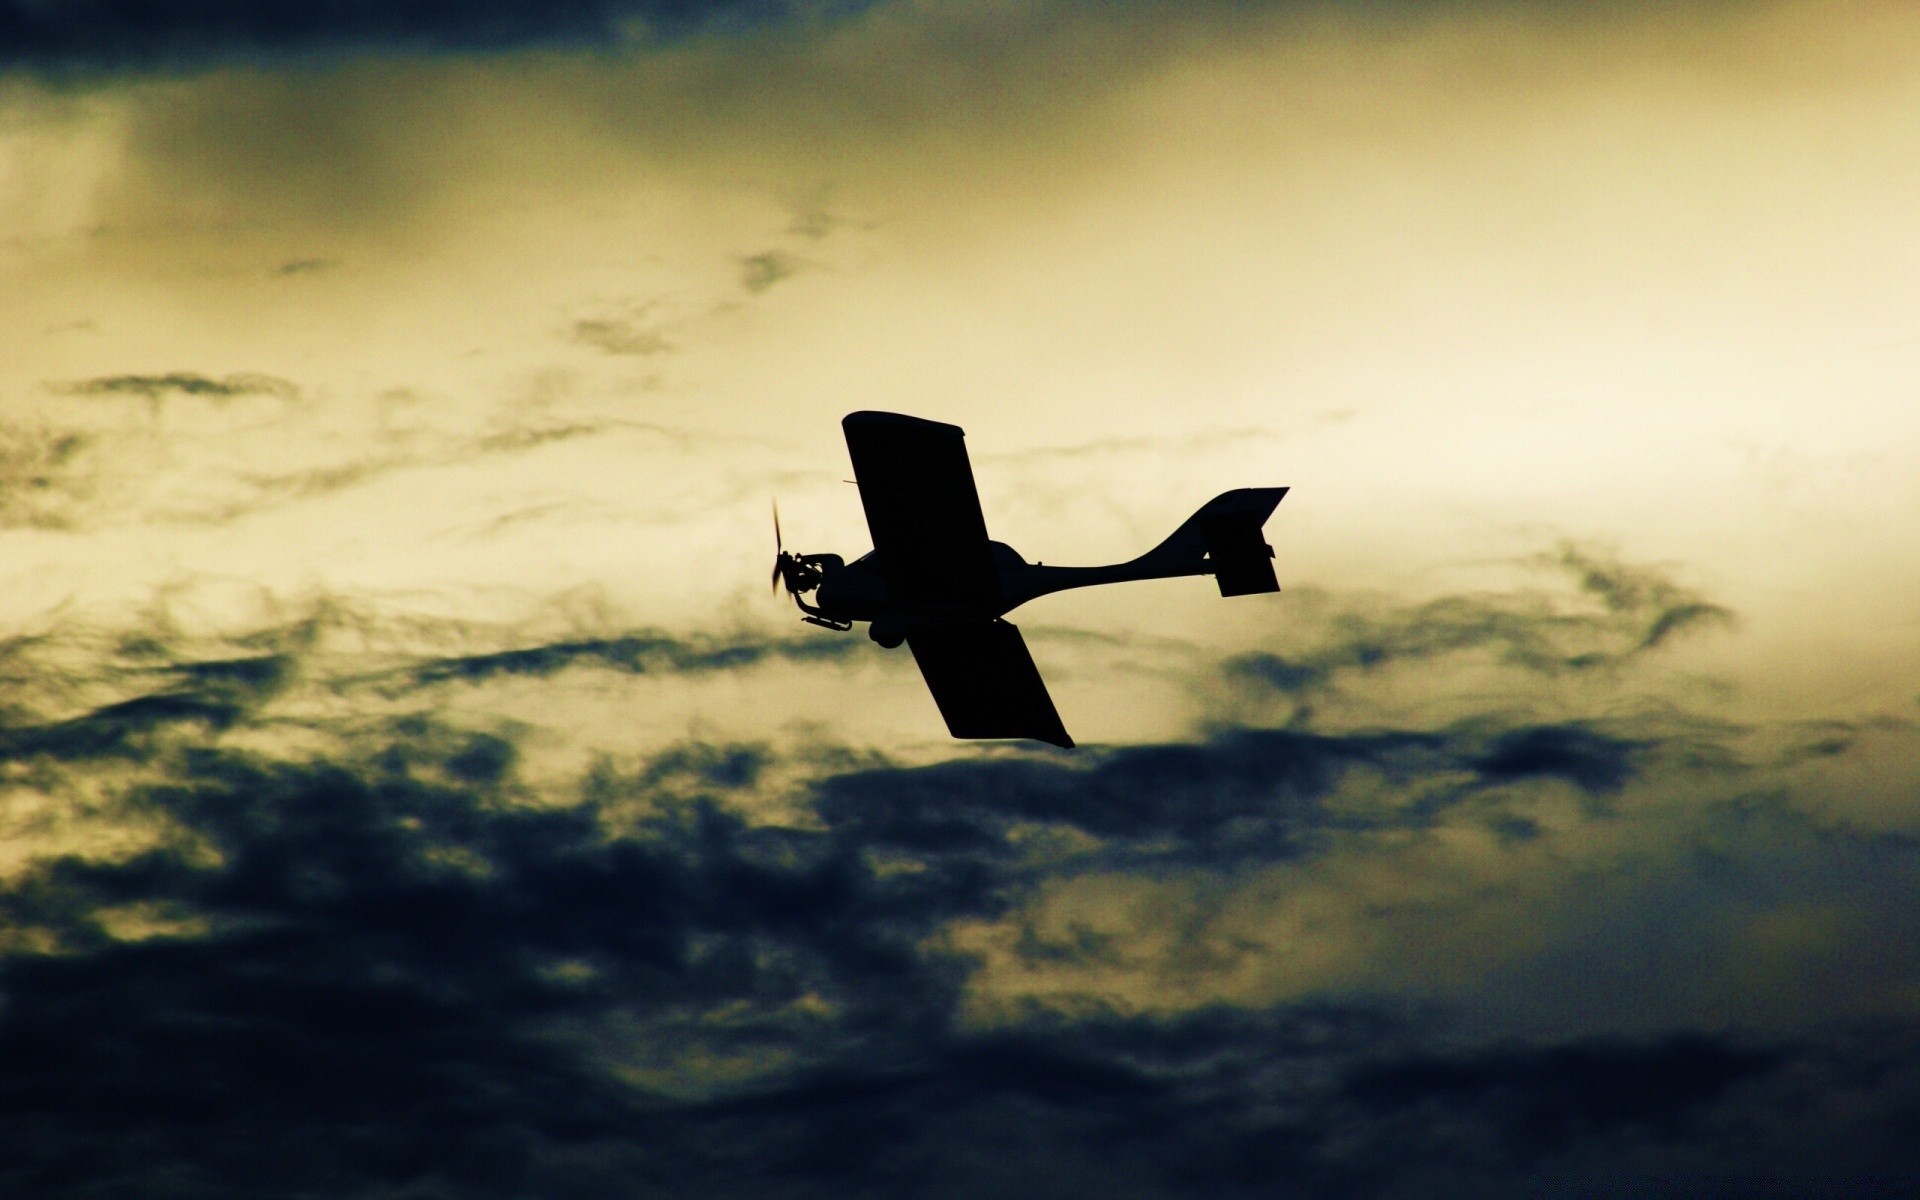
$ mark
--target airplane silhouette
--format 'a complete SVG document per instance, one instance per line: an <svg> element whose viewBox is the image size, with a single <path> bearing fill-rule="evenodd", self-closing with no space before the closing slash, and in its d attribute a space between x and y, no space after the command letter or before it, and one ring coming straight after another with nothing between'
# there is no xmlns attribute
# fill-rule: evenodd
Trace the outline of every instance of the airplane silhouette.
<svg viewBox="0 0 1920 1200"><path fill-rule="evenodd" d="M1019 631L1002 614L1042 595L1096 584L1212 574L1223 596L1278 592L1270 548L1261 529L1289 488L1246 488L1227 491L1207 502L1158 546L1131 561L1104 566L1065 567L1028 563L1010 546L988 538L962 431L957 426L894 413L862 411L847 415L842 423L874 549L851 563L834 554L795 554L784 551L776 507L774 589L783 583L809 623L843 632L865 620L872 640L889 649L907 643L954 738L1030 738L1065 748L1073 746Z"/></svg>

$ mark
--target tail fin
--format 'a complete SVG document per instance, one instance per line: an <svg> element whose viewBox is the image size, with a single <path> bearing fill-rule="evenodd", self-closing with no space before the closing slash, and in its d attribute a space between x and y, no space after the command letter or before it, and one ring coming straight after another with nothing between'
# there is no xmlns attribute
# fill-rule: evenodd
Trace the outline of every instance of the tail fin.
<svg viewBox="0 0 1920 1200"><path fill-rule="evenodd" d="M1272 566L1273 548L1264 541L1261 529L1289 488L1240 488L1220 494L1204 505L1159 545L1133 564L1159 575L1212 574L1223 597L1280 591Z"/></svg>

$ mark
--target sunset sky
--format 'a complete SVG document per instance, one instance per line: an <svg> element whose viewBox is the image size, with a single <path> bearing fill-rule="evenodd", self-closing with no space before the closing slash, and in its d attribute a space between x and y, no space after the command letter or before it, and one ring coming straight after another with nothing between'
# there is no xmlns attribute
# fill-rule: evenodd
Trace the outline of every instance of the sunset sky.
<svg viewBox="0 0 1920 1200"><path fill-rule="evenodd" d="M430 3L0 0L0 1194L66 1197L1905 1195L1920 1187L1920 30L1920 7L1894 0L1439 0ZM838 420L864 408L963 425L992 535L1049 564L1131 558L1226 487L1292 487L1267 528L1283 593L1225 600L1199 578L1063 593L1014 612L1079 750L950 740L907 652L805 626L766 590L777 498L788 549L858 556L869 544Z"/></svg>

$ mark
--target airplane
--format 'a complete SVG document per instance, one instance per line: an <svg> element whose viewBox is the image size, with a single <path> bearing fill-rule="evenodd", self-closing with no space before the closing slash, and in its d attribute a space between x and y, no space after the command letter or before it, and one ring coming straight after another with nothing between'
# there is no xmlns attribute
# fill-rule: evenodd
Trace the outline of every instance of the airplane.
<svg viewBox="0 0 1920 1200"><path fill-rule="evenodd" d="M1280 591L1262 528L1289 488L1242 488L1218 494L1158 545L1131 561L1104 566L1066 567L1027 562L1011 546L988 538L961 427L890 412L860 411L846 415L842 423L874 549L850 563L835 554L796 554L785 551L775 506L776 558L771 579L776 594L783 583L808 623L841 632L867 621L871 639L889 649L907 644L954 739L1033 739L1069 750L1073 746L1019 631L1003 615L1032 599L1063 590L1119 582L1201 575L1213 575L1223 597Z"/></svg>

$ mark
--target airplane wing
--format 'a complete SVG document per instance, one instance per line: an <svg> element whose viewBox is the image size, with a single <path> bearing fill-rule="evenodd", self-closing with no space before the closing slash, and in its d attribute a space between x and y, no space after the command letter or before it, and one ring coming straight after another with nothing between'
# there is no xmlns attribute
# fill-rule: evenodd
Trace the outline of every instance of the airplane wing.
<svg viewBox="0 0 1920 1200"><path fill-rule="evenodd" d="M994 608L1002 596L960 427L892 413L861 411L845 416L843 425L880 572L895 604L917 609Z"/></svg>
<svg viewBox="0 0 1920 1200"><path fill-rule="evenodd" d="M1029 738L1069 749L1075 744L1065 729L1017 627L1003 620L994 619L927 627L908 634L907 641L951 733L955 738Z"/></svg>

